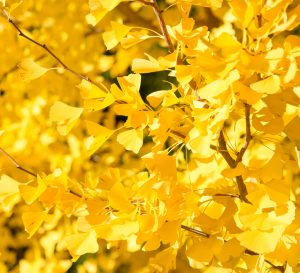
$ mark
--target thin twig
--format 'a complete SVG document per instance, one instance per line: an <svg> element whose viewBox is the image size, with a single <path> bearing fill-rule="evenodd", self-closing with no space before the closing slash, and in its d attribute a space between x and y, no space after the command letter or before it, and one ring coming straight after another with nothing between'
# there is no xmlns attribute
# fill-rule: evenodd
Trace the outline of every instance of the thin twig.
<svg viewBox="0 0 300 273"><path fill-rule="evenodd" d="M236 160L236 164L237 164L242 161L243 156L247 149L251 140L252 140L251 130L250 117L250 110L251 106L247 104L245 104L245 110L246 128L246 140L243 146L237 156Z"/></svg>
<svg viewBox="0 0 300 273"><path fill-rule="evenodd" d="M183 225L181 225L181 228L190 232L194 233L203 237L209 238L210 236L209 234L202 231L200 231L196 229Z"/></svg>
<svg viewBox="0 0 300 273"><path fill-rule="evenodd" d="M231 168L235 168L236 166L235 160L232 157L228 151L226 143L223 132L221 129L220 134L218 139L218 143L219 145L218 150L226 161Z"/></svg>
<svg viewBox="0 0 300 273"><path fill-rule="evenodd" d="M270 265L271 265L271 267L278 270L283 273L284 271L285 273L285 267L286 267L285 265L279 266L274 265L273 263L265 259L264 261ZM245 250L245 254L252 255L250 256L261 255L251 250L247 249Z"/></svg>
<svg viewBox="0 0 300 273"><path fill-rule="evenodd" d="M58 62L63 68L71 73L81 80L85 80L102 89L103 89L108 92L109 91L105 85L101 83L99 83L99 84L95 82L87 76L81 74L77 72L69 67L45 44L39 43L41 42L36 41L25 34L20 28L14 20L9 17L8 18L7 17L8 21L19 33L19 36L23 37L34 44L42 48ZM3 14L5 14L5 12L3 9Z"/></svg>
<svg viewBox="0 0 300 273"><path fill-rule="evenodd" d="M15 166L15 167L24 172L31 175L32 176L36 178L37 178L37 174L23 167L8 153L2 148L0 146L0 152L2 152ZM70 193L80 198L83 198L83 196L77 193L72 190L69 190L69 194Z"/></svg>
<svg viewBox="0 0 300 273"><path fill-rule="evenodd" d="M3 149L0 146L0 151L14 164L16 168L20 169L21 171L26 172L26 173L31 175L35 177L37 177L37 174L34 173L24 168L9 154Z"/></svg>
<svg viewBox="0 0 300 273"><path fill-rule="evenodd" d="M175 51L175 48L172 42L168 32L167 29L166 24L162 15L162 13L156 1L157 0L148 0L150 1L142 0L137 0L140 2L144 4L152 7L157 18L164 38L167 44L168 44L169 50L171 53Z"/></svg>

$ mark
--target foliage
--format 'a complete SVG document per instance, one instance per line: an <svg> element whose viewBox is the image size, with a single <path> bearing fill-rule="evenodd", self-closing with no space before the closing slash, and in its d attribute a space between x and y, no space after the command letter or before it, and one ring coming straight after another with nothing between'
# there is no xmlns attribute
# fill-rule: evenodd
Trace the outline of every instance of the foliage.
<svg viewBox="0 0 300 273"><path fill-rule="evenodd" d="M26 1L0 0L3 15L0 19L1 56L0 77L0 153L1 247L0 272L85 272L89 273L102 272L300 272L299 204L300 192L300 72L299 1L285 0L170 0L162 1L148 0L126 1L118 0Z"/></svg>

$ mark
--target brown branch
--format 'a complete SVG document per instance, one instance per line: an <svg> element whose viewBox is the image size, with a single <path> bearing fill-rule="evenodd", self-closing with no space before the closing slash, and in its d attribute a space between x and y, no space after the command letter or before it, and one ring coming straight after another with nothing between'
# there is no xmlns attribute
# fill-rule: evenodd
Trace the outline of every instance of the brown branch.
<svg viewBox="0 0 300 273"><path fill-rule="evenodd" d="M247 149L252 138L251 132L250 113L251 107L249 104L245 104L245 109L246 131L246 140L243 146L240 151L239 151L235 160L234 159L230 154L227 148L227 146L223 132L224 131L221 131L218 139L218 148L214 145L210 145L210 148L219 152L220 152L223 157L231 168L234 168L241 162L244 155ZM237 183L240 196L240 199L245 202L250 203L246 196L247 196L248 192L242 176L237 176L236 179L236 183Z"/></svg>
<svg viewBox="0 0 300 273"><path fill-rule="evenodd" d="M246 128L246 140L242 148L238 154L237 155L236 161L236 165L240 162L242 161L243 156L247 149L252 138L251 132L250 115L250 110L251 106L247 104L245 104L245 110Z"/></svg>
<svg viewBox="0 0 300 273"><path fill-rule="evenodd" d="M200 231L196 229L183 225L181 225L181 228L190 232L194 233L203 237L209 238L210 236L209 234L202 231Z"/></svg>
<svg viewBox="0 0 300 273"><path fill-rule="evenodd" d="M227 147L223 132L221 129L220 134L218 139L218 143L219 145L218 150L226 161L231 168L235 168L236 166L235 160L233 159L228 150Z"/></svg>
<svg viewBox="0 0 300 273"><path fill-rule="evenodd" d="M219 147L212 145L209 147L220 152L223 157L227 163L230 167L230 168L234 168L237 166L238 162L239 161L234 160L232 156L230 154L227 148L227 146L224 135L222 129L221 131L218 140ZM244 182L242 176L237 176L236 179L236 181L238 188L240 199L244 202L250 203L250 201L246 197L248 193Z"/></svg>
<svg viewBox="0 0 300 273"><path fill-rule="evenodd" d="M144 4L152 7L157 18L164 38L167 44L168 44L169 50L171 53L175 51L175 48L172 42L168 32L167 29L166 24L162 15L162 13L156 1L157 0L147 0L149 1L143 0L137 0L140 2Z"/></svg>
<svg viewBox="0 0 300 273"><path fill-rule="evenodd" d="M20 169L21 171L26 172L26 173L31 175L32 176L37 177L37 174L34 173L24 168L9 154L3 149L0 146L0 151L14 164L16 168Z"/></svg>
<svg viewBox="0 0 300 273"><path fill-rule="evenodd" d="M105 90L108 91L107 87L104 84L100 83L99 84L95 82L87 76L81 74L77 72L69 67L45 44L40 43L37 41L36 41L25 34L20 28L14 20L9 17L5 16L6 12L3 10L2 10L5 17L7 17L9 23L19 32L19 36L20 36L26 39L36 45L42 48L50 55L67 71L68 71L74 75L78 78L82 80L85 80L100 88Z"/></svg>
<svg viewBox="0 0 300 273"><path fill-rule="evenodd" d="M15 167L24 172L36 178L37 178L37 174L23 167L8 153L3 149L0 146L0 152L2 152L15 166ZM77 193L72 190L69 190L70 193L80 198L84 197L83 196Z"/></svg>
<svg viewBox="0 0 300 273"><path fill-rule="evenodd" d="M277 266L275 265L271 262L265 259L264 261L270 265L271 265L271 267L278 270L283 273L285 272L285 268L286 266L285 264L281 266ZM247 249L245 250L245 254L252 255L250 256L261 255L251 250Z"/></svg>

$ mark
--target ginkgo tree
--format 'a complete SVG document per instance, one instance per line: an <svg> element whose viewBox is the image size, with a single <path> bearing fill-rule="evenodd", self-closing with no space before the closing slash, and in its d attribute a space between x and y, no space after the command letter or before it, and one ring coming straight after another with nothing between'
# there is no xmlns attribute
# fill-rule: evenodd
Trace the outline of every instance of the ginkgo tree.
<svg viewBox="0 0 300 273"><path fill-rule="evenodd" d="M0 0L2 15L0 19L1 56L0 77L0 195L1 231L0 272L207 272L282 272L291 273L300 271L300 212L299 208L300 188L300 38L299 34L300 4L298 0L172 0L160 1L152 0L26 1Z"/></svg>

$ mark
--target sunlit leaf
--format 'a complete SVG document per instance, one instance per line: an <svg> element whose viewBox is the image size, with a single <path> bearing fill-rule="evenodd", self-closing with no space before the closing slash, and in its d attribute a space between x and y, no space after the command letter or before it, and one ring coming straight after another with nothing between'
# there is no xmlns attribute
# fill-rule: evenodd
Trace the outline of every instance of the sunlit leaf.
<svg viewBox="0 0 300 273"><path fill-rule="evenodd" d="M38 78L45 74L49 69L43 67L37 64L33 59L27 58L26 57L19 65L19 71L21 79L25 81L30 81Z"/></svg>

